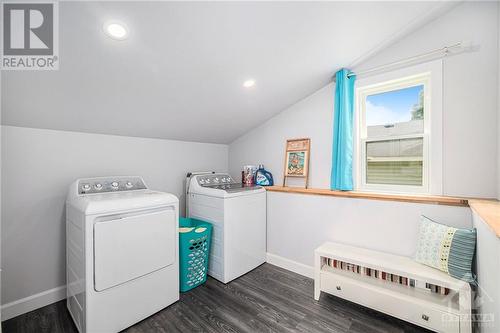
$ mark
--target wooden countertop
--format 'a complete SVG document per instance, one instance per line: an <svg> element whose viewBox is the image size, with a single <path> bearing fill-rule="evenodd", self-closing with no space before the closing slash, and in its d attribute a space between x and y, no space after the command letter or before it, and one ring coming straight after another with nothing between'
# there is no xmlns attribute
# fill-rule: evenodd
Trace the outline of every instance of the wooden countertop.
<svg viewBox="0 0 500 333"><path fill-rule="evenodd" d="M354 191L337 191L326 189L316 189L308 188L308 189L293 187L270 186L265 188L271 192L277 192L292 193L316 195L353 198L379 200L418 203L443 205L468 207L468 199L466 198L449 197L445 196L417 195L386 194Z"/></svg>
<svg viewBox="0 0 500 333"><path fill-rule="evenodd" d="M490 200L470 199L469 202L470 207L486 222L495 233L497 237L500 237L500 201L494 200Z"/></svg>
<svg viewBox="0 0 500 333"><path fill-rule="evenodd" d="M500 201L496 200L478 199L470 199L457 197L422 195L386 194L365 192L353 191L337 191L326 189L321 189L274 186L266 187L266 189L271 192L294 193L299 194L327 196L378 200L417 203L466 207L470 206L490 227L496 236L500 238Z"/></svg>

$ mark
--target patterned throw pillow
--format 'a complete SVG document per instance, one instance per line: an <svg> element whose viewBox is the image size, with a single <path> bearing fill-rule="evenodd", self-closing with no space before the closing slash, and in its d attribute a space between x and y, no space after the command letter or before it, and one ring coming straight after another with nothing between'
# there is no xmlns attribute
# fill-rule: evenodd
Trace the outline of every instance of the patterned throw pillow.
<svg viewBox="0 0 500 333"><path fill-rule="evenodd" d="M459 229L443 225L435 222L425 216L421 216L420 230L416 248L415 261L438 269L447 273L451 276L474 284L476 283L474 274L472 272L472 265L476 242L476 229Z"/></svg>

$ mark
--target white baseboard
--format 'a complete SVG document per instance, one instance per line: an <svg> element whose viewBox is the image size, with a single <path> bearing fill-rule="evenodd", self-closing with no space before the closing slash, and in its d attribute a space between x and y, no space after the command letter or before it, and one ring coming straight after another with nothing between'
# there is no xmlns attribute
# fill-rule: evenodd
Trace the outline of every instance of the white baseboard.
<svg viewBox="0 0 500 333"><path fill-rule="evenodd" d="M267 253L267 262L276 266L289 270L293 272L310 278L314 278L314 267L310 266L288 259L280 256L269 253Z"/></svg>
<svg viewBox="0 0 500 333"><path fill-rule="evenodd" d="M5 304L1 306L1 320L4 321L13 318L17 316L45 306L61 300L66 298L66 286L61 286L33 295Z"/></svg>

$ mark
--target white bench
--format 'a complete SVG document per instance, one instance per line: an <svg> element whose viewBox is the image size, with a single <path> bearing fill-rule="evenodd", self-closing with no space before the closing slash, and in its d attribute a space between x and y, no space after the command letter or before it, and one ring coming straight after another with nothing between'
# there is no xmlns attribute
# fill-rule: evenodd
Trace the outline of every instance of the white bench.
<svg viewBox="0 0 500 333"><path fill-rule="evenodd" d="M314 299L319 300L321 291L362 305L415 324L438 332L455 333L471 333L471 289L468 283L452 277L441 271L418 263L407 257L394 255L342 244L327 242L315 250L315 282ZM366 275L375 271L402 277L415 281L416 286L397 283ZM361 273L332 267L333 260L348 263L350 268L354 265L353 270L361 270ZM447 295L437 293L425 288L426 283L449 289Z"/></svg>

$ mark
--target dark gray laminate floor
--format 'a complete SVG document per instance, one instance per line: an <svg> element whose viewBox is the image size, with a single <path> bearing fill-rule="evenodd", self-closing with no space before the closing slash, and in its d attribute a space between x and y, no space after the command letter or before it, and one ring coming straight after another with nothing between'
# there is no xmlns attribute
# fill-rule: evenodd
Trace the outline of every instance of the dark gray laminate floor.
<svg viewBox="0 0 500 333"><path fill-rule="evenodd" d="M181 295L180 301L129 328L125 332L131 333L144 332L358 332L362 333L395 332L428 332L410 324L323 293L319 302L313 299L313 280L269 264L264 264L246 275L226 285L209 278L206 284ZM61 301L6 321L2 325L3 333L24 332L77 332L66 309L65 302Z"/></svg>

